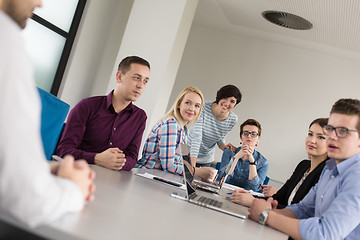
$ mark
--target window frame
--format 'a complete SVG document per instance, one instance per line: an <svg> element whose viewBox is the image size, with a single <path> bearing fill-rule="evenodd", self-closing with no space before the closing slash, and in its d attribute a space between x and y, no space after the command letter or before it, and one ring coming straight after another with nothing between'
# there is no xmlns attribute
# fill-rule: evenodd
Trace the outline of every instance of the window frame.
<svg viewBox="0 0 360 240"><path fill-rule="evenodd" d="M50 93L57 96L59 91L60 87L64 74L70 55L76 35L80 24L87 0L78 0L78 2L71 25L68 32L65 31L48 21L34 13L31 19L50 30L63 37L66 39L64 46L58 65L52 84L51 88Z"/></svg>

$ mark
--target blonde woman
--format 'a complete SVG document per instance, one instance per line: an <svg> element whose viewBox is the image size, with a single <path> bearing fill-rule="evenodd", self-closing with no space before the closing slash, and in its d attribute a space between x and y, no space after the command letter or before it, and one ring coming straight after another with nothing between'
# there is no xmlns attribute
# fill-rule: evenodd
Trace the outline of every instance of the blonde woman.
<svg viewBox="0 0 360 240"><path fill-rule="evenodd" d="M138 160L137 168L160 169L172 173L182 175L183 173L183 168L180 150L180 143L187 144L188 132L188 126L197 121L204 101L202 92L197 87L187 87L179 94L174 104L170 110L152 129L144 145L142 156L142 158ZM212 172L209 168L197 168L194 173L200 177L205 179L209 178Z"/></svg>

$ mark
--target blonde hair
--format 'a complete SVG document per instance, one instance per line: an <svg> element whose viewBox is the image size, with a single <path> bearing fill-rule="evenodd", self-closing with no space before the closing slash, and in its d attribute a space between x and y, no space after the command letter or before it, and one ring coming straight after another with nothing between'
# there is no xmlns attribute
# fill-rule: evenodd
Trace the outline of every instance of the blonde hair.
<svg viewBox="0 0 360 240"><path fill-rule="evenodd" d="M179 106L187 93L192 92L196 93L200 96L201 100L200 110L201 110L203 105L204 99L203 95L200 89L199 89L195 87L191 86L186 88L177 96L177 98L173 105L169 111L163 118L164 119L175 118L177 122L179 122L183 119L180 113ZM199 117L200 113L199 111L199 113L194 120L186 124L189 125L190 125L197 121Z"/></svg>

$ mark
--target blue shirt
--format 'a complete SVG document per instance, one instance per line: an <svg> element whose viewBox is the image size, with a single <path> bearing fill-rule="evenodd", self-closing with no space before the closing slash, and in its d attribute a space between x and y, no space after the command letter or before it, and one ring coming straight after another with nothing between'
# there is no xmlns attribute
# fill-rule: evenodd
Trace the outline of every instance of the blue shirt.
<svg viewBox="0 0 360 240"><path fill-rule="evenodd" d="M300 203L288 206L287 208L294 212L297 218L300 219L299 227L300 233L303 239L360 239L360 183L359 179L360 175L360 153L336 165L334 158L327 161L318 183L310 191Z"/></svg>
<svg viewBox="0 0 360 240"><path fill-rule="evenodd" d="M257 176L253 179L249 181L249 160L239 159L234 171L232 175L228 176L226 182L227 183L241 187L248 190L258 191L261 185L265 180L268 169L269 163L267 159L260 153L258 151L254 150L253 156L255 160L257 172ZM221 176L227 165L235 154L241 150L240 146L234 153L229 149L225 149L222 156L219 174Z"/></svg>

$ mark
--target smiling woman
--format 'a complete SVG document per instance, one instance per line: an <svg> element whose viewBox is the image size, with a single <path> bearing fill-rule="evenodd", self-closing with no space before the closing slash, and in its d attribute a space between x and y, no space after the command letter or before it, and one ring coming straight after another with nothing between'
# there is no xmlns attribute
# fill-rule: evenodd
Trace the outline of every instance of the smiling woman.
<svg viewBox="0 0 360 240"><path fill-rule="evenodd" d="M175 102L169 112L154 126L145 142L141 159L138 160L137 165L138 168L154 169L160 169L172 173L182 175L183 173L183 167L180 149L180 144L187 144L188 136L188 126L195 122L199 117L199 113L203 104L203 95L201 91L194 87L187 87L179 94ZM205 179L211 178L212 171L208 168L195 168L195 175Z"/></svg>
<svg viewBox="0 0 360 240"><path fill-rule="evenodd" d="M217 92L216 101L206 101L200 115L199 119L191 130L189 135L190 145L190 151L191 165L199 167L210 167L214 159L215 145L217 144L220 149L224 151L227 147L234 151L235 147L231 144L225 145L225 138L235 125L238 118L232 111L237 104L241 102L242 95L238 88L233 85L226 85Z"/></svg>

